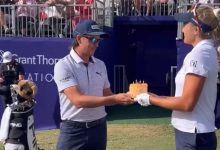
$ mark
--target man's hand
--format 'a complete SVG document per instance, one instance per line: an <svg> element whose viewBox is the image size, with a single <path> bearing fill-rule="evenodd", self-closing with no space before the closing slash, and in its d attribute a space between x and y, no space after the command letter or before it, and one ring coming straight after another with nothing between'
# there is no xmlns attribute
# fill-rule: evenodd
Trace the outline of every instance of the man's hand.
<svg viewBox="0 0 220 150"><path fill-rule="evenodd" d="M149 97L151 96L147 93L144 93L137 95L135 99L134 100L138 102L141 106L147 106L151 105L150 102Z"/></svg>
<svg viewBox="0 0 220 150"><path fill-rule="evenodd" d="M113 97L115 97L115 102L118 104L124 105L133 104L135 102L129 94L122 93L118 93L120 94L117 94Z"/></svg>

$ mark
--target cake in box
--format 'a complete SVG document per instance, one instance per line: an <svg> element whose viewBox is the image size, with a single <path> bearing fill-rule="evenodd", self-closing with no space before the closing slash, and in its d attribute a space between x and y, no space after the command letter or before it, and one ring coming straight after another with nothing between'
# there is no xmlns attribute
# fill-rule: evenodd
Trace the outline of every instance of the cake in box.
<svg viewBox="0 0 220 150"><path fill-rule="evenodd" d="M139 94L148 92L148 84L143 82L138 82L136 81L135 83L131 83L129 86L129 92L132 96L134 98Z"/></svg>

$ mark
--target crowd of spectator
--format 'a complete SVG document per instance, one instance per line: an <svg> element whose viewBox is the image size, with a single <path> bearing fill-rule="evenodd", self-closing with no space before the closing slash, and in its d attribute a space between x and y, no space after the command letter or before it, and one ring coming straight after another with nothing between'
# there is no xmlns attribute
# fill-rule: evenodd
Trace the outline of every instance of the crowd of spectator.
<svg viewBox="0 0 220 150"><path fill-rule="evenodd" d="M68 33L70 33L78 22L82 19L91 19L92 12L92 8L93 0L75 0L77 1L69 0L49 0L45 1L33 0L2 0L0 3L0 35L11 34L25 36L35 36L42 35L42 31L43 32L47 31L49 36L50 35L59 37L63 37L64 35L68 36ZM13 25L14 22L14 27Z"/></svg>
<svg viewBox="0 0 220 150"><path fill-rule="evenodd" d="M74 28L79 21L83 19L92 19L92 11L99 8L92 7L94 0L0 0L0 36L7 34L19 35L24 36L41 36L64 37L71 37L71 33ZM182 4L205 3L220 3L220 0L119 0L115 2L119 5L115 5L116 15L125 16L151 16L172 15L178 11L178 7Z"/></svg>
<svg viewBox="0 0 220 150"><path fill-rule="evenodd" d="M119 0L118 11L117 11L119 15L126 16L153 16L151 15L157 16L172 15L176 12L178 11L178 6L180 6L182 4L186 4L191 5L195 3L202 3L206 4L208 3L212 4L216 3L220 3L220 0Z"/></svg>

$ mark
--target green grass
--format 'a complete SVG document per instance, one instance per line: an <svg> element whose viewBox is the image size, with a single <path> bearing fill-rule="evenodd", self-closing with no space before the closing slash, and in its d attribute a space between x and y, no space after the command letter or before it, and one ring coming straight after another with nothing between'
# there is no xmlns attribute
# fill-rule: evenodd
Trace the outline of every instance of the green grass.
<svg viewBox="0 0 220 150"><path fill-rule="evenodd" d="M108 124L108 135L107 150L173 150L175 149L174 140L173 129L171 126L167 125L158 125L138 124ZM46 131L37 131L36 133L38 145L41 149L48 150L55 150L55 148L59 131L60 130L50 130ZM218 130L217 133L218 139L220 139L220 130ZM220 149L220 147L218 144L218 149ZM220 142L220 140L217 141Z"/></svg>
<svg viewBox="0 0 220 150"><path fill-rule="evenodd" d="M146 107L141 107L137 105L132 105L130 106L116 106L108 108L108 133L107 150L174 150L175 148L173 128L170 125L170 118L171 112L167 110L152 106L145 108ZM55 129L57 130L36 131L38 145L41 149L48 150L55 150L56 145L59 132L59 130ZM220 130L217 130L218 143L220 143ZM0 150L4 150L3 149L1 144ZM219 144L217 149L220 149L220 145Z"/></svg>
<svg viewBox="0 0 220 150"><path fill-rule="evenodd" d="M110 126L109 124L108 135L108 142L107 149L110 150L170 150L175 149L173 141L173 130L167 125L145 125L131 124L127 125L123 124L117 125L119 124L111 124Z"/></svg>

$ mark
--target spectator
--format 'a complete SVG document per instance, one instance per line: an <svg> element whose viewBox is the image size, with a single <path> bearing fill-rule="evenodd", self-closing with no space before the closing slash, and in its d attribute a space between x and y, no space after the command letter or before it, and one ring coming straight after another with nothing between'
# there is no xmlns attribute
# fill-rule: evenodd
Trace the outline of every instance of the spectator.
<svg viewBox="0 0 220 150"><path fill-rule="evenodd" d="M138 13L136 14L140 16L141 14L141 6L143 6L142 1L145 5L146 4L145 1L145 0L144 1L140 0L135 0L133 1L134 5L135 13Z"/></svg>
<svg viewBox="0 0 220 150"><path fill-rule="evenodd" d="M121 0L121 9L122 15L148 15L152 14L152 12L153 0Z"/></svg>
<svg viewBox="0 0 220 150"><path fill-rule="evenodd" d="M81 21L79 20L84 20L91 19L92 17L92 11L91 7L93 3L93 0L76 0L75 3L76 4L75 9L77 15L73 18L72 23L73 29L75 29L76 25Z"/></svg>
<svg viewBox="0 0 220 150"><path fill-rule="evenodd" d="M220 8L220 4L219 6L220 2L220 0L214 0L213 3L214 7L216 8ZM216 6L216 4L217 4L217 5Z"/></svg>
<svg viewBox="0 0 220 150"><path fill-rule="evenodd" d="M12 102L11 94L10 89L10 85L13 84L17 83L20 80L24 79L24 71L23 66L16 61L13 57L12 53L8 51L5 51L2 56L3 62L0 66L0 95L2 95L3 105L4 109L5 108L7 104L11 104Z"/></svg>
<svg viewBox="0 0 220 150"><path fill-rule="evenodd" d="M67 36L67 32L70 32L71 28L71 20L73 16L74 18L75 12L74 6L67 6L74 3L73 0L49 0L45 2L47 3L46 4L50 6L48 7L46 7L45 12L46 13L48 18L47 20L52 29L56 36L61 37L63 37L63 34ZM64 27L63 25L64 23Z"/></svg>
<svg viewBox="0 0 220 150"><path fill-rule="evenodd" d="M220 3L220 0L213 0L213 3Z"/></svg>
<svg viewBox="0 0 220 150"><path fill-rule="evenodd" d="M193 0L194 3L209 4L209 3L213 4L216 3L220 3L220 0Z"/></svg>
<svg viewBox="0 0 220 150"><path fill-rule="evenodd" d="M173 15L174 13L175 5L175 1L173 0L155 0L154 4L155 8L155 15L161 16L161 15L165 16L163 15Z"/></svg>
<svg viewBox="0 0 220 150"><path fill-rule="evenodd" d="M148 16L152 14L153 14L153 10L152 12L153 6L153 0L146 0L147 2L147 10L146 15Z"/></svg>
<svg viewBox="0 0 220 150"><path fill-rule="evenodd" d="M7 25L5 20L5 16L9 14L6 14L2 11L0 11L0 23L1 29L0 30L1 32L4 31L6 34L9 30L8 25ZM2 30L2 29L3 29L4 30Z"/></svg>
<svg viewBox="0 0 220 150"><path fill-rule="evenodd" d="M144 15L146 14L147 16L151 14L152 14L152 12L153 0L134 0L134 5L135 13L137 13L140 17L140 15Z"/></svg>
<svg viewBox="0 0 220 150"><path fill-rule="evenodd" d="M104 62L98 59L93 56L102 38L106 38L107 34L102 31L95 21L89 20L85 20L78 23L73 33L74 39L72 48L69 54L60 60L54 67L54 79L58 88L60 107L60 112L62 121L60 127L60 133L57 145L57 150L89 149L94 150L105 150L106 148L107 137L106 118L105 105L124 104L131 104L133 101L129 94L119 94L113 95L112 91L111 91L106 69Z"/></svg>
<svg viewBox="0 0 220 150"><path fill-rule="evenodd" d="M18 29L19 33L20 33L25 36L27 35L34 34L34 31L36 28L35 24L36 20L37 12L37 8L36 6L32 6L33 4L37 4L36 0L19 0L16 4L20 5L22 6L18 6L16 12L18 25ZM29 31L30 33L27 32Z"/></svg>
<svg viewBox="0 0 220 150"><path fill-rule="evenodd" d="M205 4L212 3L214 1L212 0L194 0L194 3L198 3Z"/></svg>
<svg viewBox="0 0 220 150"><path fill-rule="evenodd" d="M16 0L1 0L0 3L0 5L9 5L6 7L1 7L0 14L0 32L3 28L5 33L9 33L12 31L10 30L9 29L10 22L11 16L11 9L10 5L12 5L16 3Z"/></svg>
<svg viewBox="0 0 220 150"><path fill-rule="evenodd" d="M121 12L122 16L127 16L131 13L132 7L132 0L121 0Z"/></svg>
<svg viewBox="0 0 220 150"><path fill-rule="evenodd" d="M81 16L86 16L91 15L91 6L90 6L93 2L93 0L77 0L75 1L76 7L75 6L76 11L78 11L79 12Z"/></svg>
<svg viewBox="0 0 220 150"><path fill-rule="evenodd" d="M160 96L153 94L148 94L146 93L138 95L136 99L141 105L147 106L150 104L173 110L171 122L175 131L176 149L181 150L185 149L190 150L216 150L217 146L217 140L215 132L216 129L215 124L215 116L214 111L216 103L217 87L218 64L216 48L217 44L219 44L220 36L220 26L219 21L213 12L213 8L208 5L195 5L192 10L186 13L175 14L175 20L185 23L182 29L184 36L184 43L192 45L193 49L187 54L184 60L183 65L175 77L176 89L175 96Z"/></svg>

